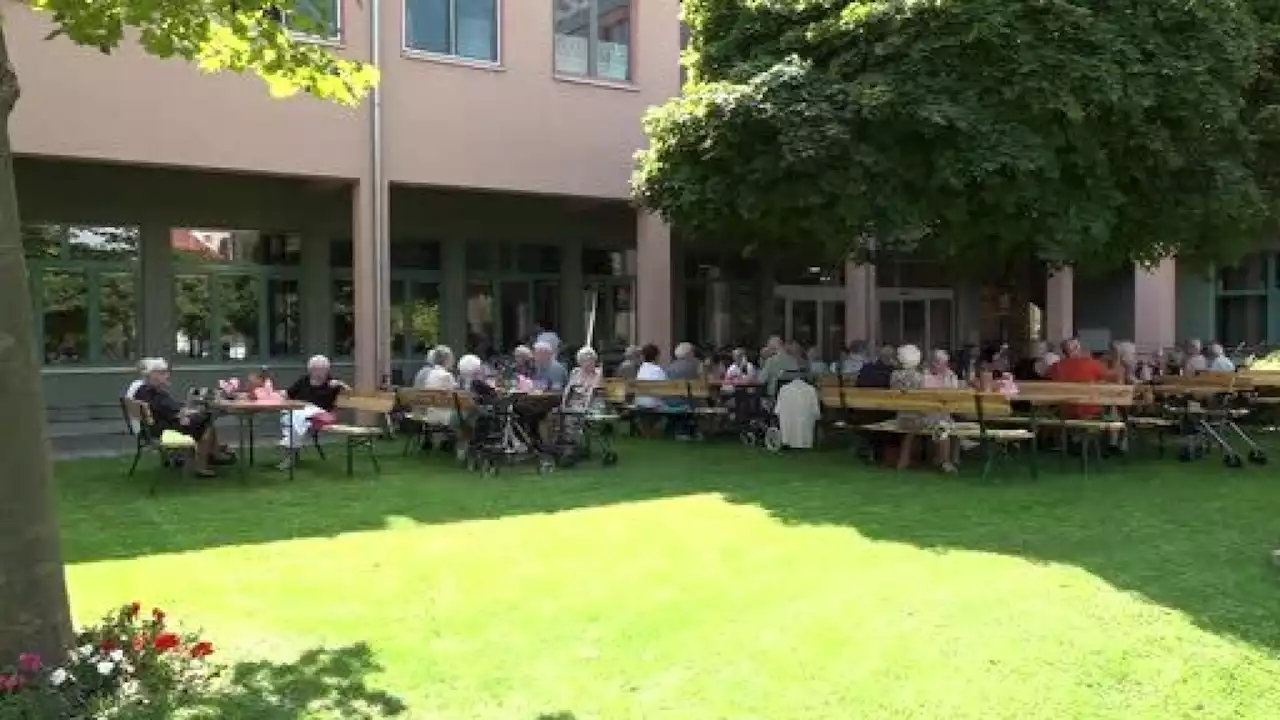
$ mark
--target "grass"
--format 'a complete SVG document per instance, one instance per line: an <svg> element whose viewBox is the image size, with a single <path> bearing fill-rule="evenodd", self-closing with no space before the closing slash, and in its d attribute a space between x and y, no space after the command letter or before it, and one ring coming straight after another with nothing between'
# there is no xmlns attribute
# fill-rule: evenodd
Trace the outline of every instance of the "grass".
<svg viewBox="0 0 1280 720"><path fill-rule="evenodd" d="M1280 488L1271 469L1224 470L1218 462L1145 461L1084 477L1052 471L1035 484L1007 470L1008 482L987 485L866 468L840 452L772 457L737 446L625 443L622 466L606 471L591 465L542 479L523 469L485 480L437 458L390 459L381 477L344 478L338 461L303 472L293 484L263 470L245 487L228 480L198 486L168 483L153 500L112 461L71 462L58 466L66 553L75 611L83 621L122 601L140 599L206 630L237 669L241 689L220 699L216 716L271 719L381 717L514 720L996 718L1275 718L1280 680L1280 574L1266 558L1277 537Z"/></svg>

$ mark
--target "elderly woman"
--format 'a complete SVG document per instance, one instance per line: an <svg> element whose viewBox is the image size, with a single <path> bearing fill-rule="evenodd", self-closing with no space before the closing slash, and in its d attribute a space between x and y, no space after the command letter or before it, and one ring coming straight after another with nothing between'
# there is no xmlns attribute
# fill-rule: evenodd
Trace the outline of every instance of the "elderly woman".
<svg viewBox="0 0 1280 720"><path fill-rule="evenodd" d="M925 373L921 371L922 353L916 345L907 344L898 348L897 357L899 368L891 374L890 388L905 390L924 389L932 384ZM916 434L930 434L935 432L939 426L951 420L947 415L929 415L916 412L898 412L898 426L915 433L904 435L898 458L898 469L904 469L909 465L914 451L914 441ZM947 473L957 472L952 459L952 446L949 438L934 438L934 458L940 469ZM934 357L935 365L938 359L945 357L945 352ZM946 356L943 362L950 361Z"/></svg>
<svg viewBox="0 0 1280 720"><path fill-rule="evenodd" d="M452 371L454 364L454 355L452 349L444 345L438 345L431 351L434 356L435 362L428 370L424 369L415 380L415 389L426 389L449 390L456 389L457 383Z"/></svg>
<svg viewBox="0 0 1280 720"><path fill-rule="evenodd" d="M170 388L170 373L166 362L159 358L150 358L145 368L145 383L135 392L134 399L147 404L157 428L162 432L169 431L177 432L192 438L197 442L193 472L198 477L215 477L209 465L224 459L217 455L219 445L211 417L208 413L184 406L172 395Z"/></svg>
<svg viewBox="0 0 1280 720"><path fill-rule="evenodd" d="M310 432L334 421L332 416L339 393L351 390L345 383L332 377L330 360L321 354L309 358L306 372L284 392L286 398L307 403L302 409L281 412L282 437L280 444L284 456L278 467L282 470L287 470L296 465L300 439Z"/></svg>
<svg viewBox="0 0 1280 720"><path fill-rule="evenodd" d="M457 381L458 389L469 392L479 396L488 397L496 394L496 390L487 380L488 372L484 362L476 355L468 354L460 358L457 364Z"/></svg>
<svg viewBox="0 0 1280 720"><path fill-rule="evenodd" d="M626 380L635 380L639 367L643 361L641 354L641 347L634 345L630 345L624 350L622 362L618 366L615 373L617 377Z"/></svg>
<svg viewBox="0 0 1280 720"><path fill-rule="evenodd" d="M665 368L666 379L677 380L695 380L700 378L701 374L700 365L696 356L696 350L693 344L686 342L677 344L673 352L674 360Z"/></svg>
<svg viewBox="0 0 1280 720"><path fill-rule="evenodd" d="M594 395L595 391L601 384L603 380L603 374L599 366L599 357L595 350L587 345L578 350L576 357L577 365L570 374L568 382L571 394L569 399L571 404L580 400L583 407L589 404Z"/></svg>

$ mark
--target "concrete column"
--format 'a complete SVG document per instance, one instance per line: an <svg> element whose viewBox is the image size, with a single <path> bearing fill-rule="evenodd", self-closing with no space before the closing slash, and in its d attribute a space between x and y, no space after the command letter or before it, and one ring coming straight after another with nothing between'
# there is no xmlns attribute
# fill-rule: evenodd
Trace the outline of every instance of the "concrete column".
<svg viewBox="0 0 1280 720"><path fill-rule="evenodd" d="M386 290L377 287L376 269L378 264L373 218L376 199L371 183L366 180L360 182L354 187L352 236L353 254L352 272L353 282L355 336L354 356L357 388L363 390L375 390L381 379L380 354L378 348L381 338L389 333L389 326L385 331L378 325L389 325L378 321L378 307L381 302L379 295Z"/></svg>
<svg viewBox="0 0 1280 720"><path fill-rule="evenodd" d="M1046 341L1053 344L1074 336L1075 332L1074 321L1074 271L1069 266L1054 270L1050 270L1047 282L1046 302L1043 317Z"/></svg>
<svg viewBox="0 0 1280 720"><path fill-rule="evenodd" d="M584 294L585 288L582 263L582 243L580 239L570 239L561 246L560 276L560 310L559 327L555 328L564 343L572 345L586 342L585 312L588 308L584 307ZM599 347L600 342L599 338L594 338L593 343ZM557 322L557 318L547 318L553 323Z"/></svg>
<svg viewBox="0 0 1280 720"><path fill-rule="evenodd" d="M640 212L637 217L637 297L639 336L639 344L652 343L658 346L665 358L672 348L672 261L670 228L656 215Z"/></svg>
<svg viewBox="0 0 1280 720"><path fill-rule="evenodd" d="M443 279L441 291L442 301L441 333L444 343L459 353L467 346L467 321L468 309L466 242L457 238L450 238L441 243Z"/></svg>
<svg viewBox="0 0 1280 720"><path fill-rule="evenodd" d="M173 319L175 299L170 227L163 223L143 224L140 230L141 256L141 300L140 333L143 356L171 358L174 350L175 330Z"/></svg>
<svg viewBox="0 0 1280 720"><path fill-rule="evenodd" d="M1166 258L1150 270L1136 266L1134 272L1134 341L1139 351L1154 352L1174 345L1176 340L1177 273L1176 261L1172 258Z"/></svg>
<svg viewBox="0 0 1280 720"><path fill-rule="evenodd" d="M301 245L301 273L300 288L302 315L301 336L303 354L307 356L318 354L330 354L333 349L333 310L331 262L331 243L327 233L316 229L306 229L303 235Z"/></svg>
<svg viewBox="0 0 1280 720"><path fill-rule="evenodd" d="M846 339L851 340L864 340L872 344L876 341L879 310L876 292L876 271L874 265L851 262L846 262L845 307Z"/></svg>

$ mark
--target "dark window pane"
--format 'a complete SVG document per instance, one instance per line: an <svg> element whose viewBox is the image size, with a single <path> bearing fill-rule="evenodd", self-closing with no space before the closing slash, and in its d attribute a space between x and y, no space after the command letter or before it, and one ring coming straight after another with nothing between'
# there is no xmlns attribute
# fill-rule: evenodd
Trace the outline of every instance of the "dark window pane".
<svg viewBox="0 0 1280 720"><path fill-rule="evenodd" d="M25 258L35 260L55 258L61 254L61 247L64 230L62 226L47 224L29 224L23 226L22 231Z"/></svg>
<svg viewBox="0 0 1280 720"><path fill-rule="evenodd" d="M1223 344L1230 346L1242 343L1251 344L1263 343L1267 341L1267 308L1265 296L1243 296L1239 297L1221 297L1218 301L1218 337Z"/></svg>
<svg viewBox="0 0 1280 720"><path fill-rule="evenodd" d="M471 243L467 245L466 256L467 270L472 273L489 271L493 269L494 255L494 246L487 243Z"/></svg>
<svg viewBox="0 0 1280 720"><path fill-rule="evenodd" d="M406 321L406 311L405 282L393 279L390 289L390 332L393 357L398 358L404 358L408 343Z"/></svg>
<svg viewBox="0 0 1280 720"><path fill-rule="evenodd" d="M175 349L177 354L190 358L210 358L212 354L212 332L211 323L212 309L208 277L201 275L195 276L176 276L175 281Z"/></svg>
<svg viewBox="0 0 1280 720"><path fill-rule="evenodd" d="M406 46L412 49L430 53L447 54L451 53L450 40L450 26L452 21L450 15L451 0L406 0Z"/></svg>
<svg viewBox="0 0 1280 720"><path fill-rule="evenodd" d="M99 350L102 361L119 362L133 360L138 354L137 320L138 299L135 277L131 274L102 274L99 283L99 305L101 334Z"/></svg>
<svg viewBox="0 0 1280 720"><path fill-rule="evenodd" d="M500 285L500 303L502 340L500 344L503 351L507 351L523 343L529 343L533 332L533 323L529 284L525 282L505 282Z"/></svg>
<svg viewBox="0 0 1280 720"><path fill-rule="evenodd" d="M84 273L49 270L43 273L43 313L44 347L46 361L52 363L75 363L88 361L88 313L87 308L88 286Z"/></svg>
<svg viewBox="0 0 1280 720"><path fill-rule="evenodd" d="M520 272L537 273L547 273L558 274L560 270L560 252L559 247L539 245L520 245L517 252L517 268Z"/></svg>
<svg viewBox="0 0 1280 720"><path fill-rule="evenodd" d="M625 274L624 254L606 249L590 248L584 248L582 254L583 274L590 276L621 276Z"/></svg>
<svg viewBox="0 0 1280 720"><path fill-rule="evenodd" d="M268 299L268 357L298 357L301 353L301 338L300 334L301 314L301 300L299 282L295 280L268 279L267 283Z"/></svg>
<svg viewBox="0 0 1280 720"><path fill-rule="evenodd" d="M70 257L76 260L107 262L120 261L127 262L137 259L139 250L139 232L137 228L125 227L97 227L73 226L68 229L68 245Z"/></svg>
<svg viewBox="0 0 1280 720"><path fill-rule="evenodd" d="M1225 291L1243 291L1262 290L1265 286L1265 256L1260 254L1251 254L1244 257L1239 264L1233 267L1224 267L1219 270L1219 278L1220 288Z"/></svg>
<svg viewBox="0 0 1280 720"><path fill-rule="evenodd" d="M558 282L550 281L535 281L533 285L534 299L533 314L535 323L540 324L544 329L558 330L562 327L560 313L560 286Z"/></svg>
<svg viewBox="0 0 1280 720"><path fill-rule="evenodd" d="M338 279L333 281L333 311L334 315L333 332L334 354L339 357L349 357L353 355L355 343L353 282L349 279Z"/></svg>
<svg viewBox="0 0 1280 720"><path fill-rule="evenodd" d="M221 312L222 326L219 335L223 359L240 361L260 357L259 336L259 295L261 288L257 278L246 276L221 276L217 278L218 288L218 305Z"/></svg>
<svg viewBox="0 0 1280 720"><path fill-rule="evenodd" d="M391 263L393 268L397 270L405 269L438 271L441 267L441 248L439 243L426 241L407 241L392 241L391 246Z"/></svg>
<svg viewBox="0 0 1280 720"><path fill-rule="evenodd" d="M343 268L351 268L353 263L353 246L350 239L336 239L331 242L330 259L330 263L332 267ZM394 254L394 244L392 251Z"/></svg>
<svg viewBox="0 0 1280 720"><path fill-rule="evenodd" d="M471 282L468 287L468 299L466 312L468 331L467 350L485 357L490 349L494 349L494 314L492 288L488 282Z"/></svg>

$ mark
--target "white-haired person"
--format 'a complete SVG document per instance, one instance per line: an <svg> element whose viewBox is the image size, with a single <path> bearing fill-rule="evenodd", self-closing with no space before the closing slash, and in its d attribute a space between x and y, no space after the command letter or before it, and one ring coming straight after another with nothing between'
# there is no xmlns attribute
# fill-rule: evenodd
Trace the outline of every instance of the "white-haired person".
<svg viewBox="0 0 1280 720"><path fill-rule="evenodd" d="M914 442L916 435L930 435L940 425L950 420L949 416L924 414L917 412L898 412L897 419L899 426L913 432L903 435L897 463L899 470L908 467L915 452ZM894 389L907 390L925 389L930 383L925 372L920 368L923 358L920 349L912 344L904 344L897 349L898 368L891 374L890 387ZM950 438L934 438L934 460L944 472L954 473L956 468L953 462Z"/></svg>
<svg viewBox="0 0 1280 720"><path fill-rule="evenodd" d="M424 364L415 375L414 380L412 384L414 388L421 389L425 387L427 379L431 372L437 364L437 354L434 347L426 353Z"/></svg>
<svg viewBox="0 0 1280 720"><path fill-rule="evenodd" d="M672 353L673 360L664 370L667 379L674 380L696 380L701 379L702 373L695 346L687 341L677 344Z"/></svg>
<svg viewBox="0 0 1280 720"><path fill-rule="evenodd" d="M190 437L196 441L193 472L196 477L215 477L210 465L228 460L218 454L220 447L210 413L185 406L173 396L170 387L170 372L167 363L162 358L150 358L143 369L146 379L135 393L134 399L147 404L158 430L176 432Z"/></svg>
<svg viewBox="0 0 1280 720"><path fill-rule="evenodd" d="M530 378L535 389L540 391L557 393L563 391L569 380L568 372L560 362L555 359L555 347L547 342L536 342L533 348L533 373Z"/></svg>
<svg viewBox="0 0 1280 720"><path fill-rule="evenodd" d="M284 391L284 396L288 399L305 403L303 408L281 412L282 437L279 445L284 455L278 467L286 471L296 464L302 442L308 434L337 421L333 414L338 396L343 392L350 390L349 386L331 375L331 361L325 355L315 355L308 360L306 372Z"/></svg>
<svg viewBox="0 0 1280 720"><path fill-rule="evenodd" d="M122 399L129 400L134 400L137 392L146 382L147 369L155 359L149 357L140 359L136 366L138 375L126 388L121 395ZM133 433L136 435L140 429L138 420L130 416L127 421Z"/></svg>
<svg viewBox="0 0 1280 720"><path fill-rule="evenodd" d="M1208 369L1208 361L1203 352L1203 346L1199 339L1191 338L1183 344L1180 371L1183 376L1193 376Z"/></svg>
<svg viewBox="0 0 1280 720"><path fill-rule="evenodd" d="M437 345L431 352L434 357L435 362L424 376L415 379L415 389L453 390L457 388L457 381L453 373L455 358L451 348L444 345Z"/></svg>
<svg viewBox="0 0 1280 720"><path fill-rule="evenodd" d="M1206 361L1207 370L1215 372L1234 372L1236 368L1234 362L1226 354L1224 347L1218 343L1212 343L1206 348L1204 357Z"/></svg>

